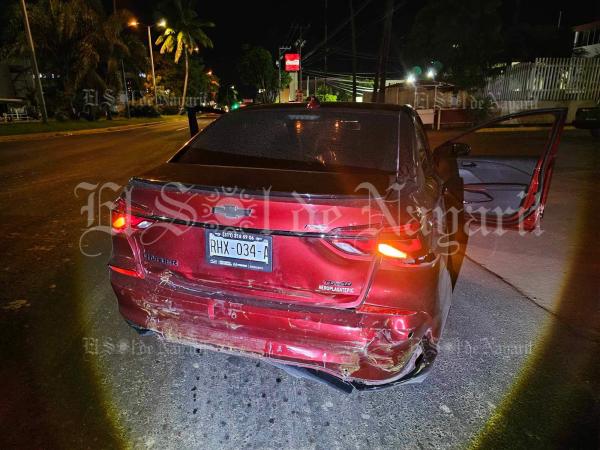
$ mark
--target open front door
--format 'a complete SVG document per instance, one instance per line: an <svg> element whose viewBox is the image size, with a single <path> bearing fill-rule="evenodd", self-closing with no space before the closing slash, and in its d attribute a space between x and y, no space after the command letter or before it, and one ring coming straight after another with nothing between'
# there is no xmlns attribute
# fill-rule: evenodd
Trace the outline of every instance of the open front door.
<svg viewBox="0 0 600 450"><path fill-rule="evenodd" d="M454 198L462 200L465 216L473 222L511 229L530 231L534 230L542 217L551 179L554 160L567 113L567 109L544 109L517 113L491 120L456 137L436 148L434 154L438 170L449 191L462 189L462 192L450 192Z"/></svg>

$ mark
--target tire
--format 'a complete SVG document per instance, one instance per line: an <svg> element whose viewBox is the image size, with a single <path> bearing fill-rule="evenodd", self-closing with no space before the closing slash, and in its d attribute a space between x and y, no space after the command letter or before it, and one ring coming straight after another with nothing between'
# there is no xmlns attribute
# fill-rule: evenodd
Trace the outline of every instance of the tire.
<svg viewBox="0 0 600 450"><path fill-rule="evenodd" d="M141 327L128 320L125 320L128 325L133 329L141 336L150 336L154 334L156 334L151 330L149 330Z"/></svg>

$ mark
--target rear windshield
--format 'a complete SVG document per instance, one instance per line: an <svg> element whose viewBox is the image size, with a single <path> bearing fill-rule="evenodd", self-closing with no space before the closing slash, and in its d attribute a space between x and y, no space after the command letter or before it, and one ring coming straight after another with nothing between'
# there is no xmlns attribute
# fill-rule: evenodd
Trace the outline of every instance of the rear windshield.
<svg viewBox="0 0 600 450"><path fill-rule="evenodd" d="M187 150L178 155L174 162L194 164L220 165L331 171L356 169L391 172L395 172L397 165L399 111L354 110L349 108L308 110L303 108L274 108L270 109L250 109L228 113L203 131L191 142Z"/></svg>

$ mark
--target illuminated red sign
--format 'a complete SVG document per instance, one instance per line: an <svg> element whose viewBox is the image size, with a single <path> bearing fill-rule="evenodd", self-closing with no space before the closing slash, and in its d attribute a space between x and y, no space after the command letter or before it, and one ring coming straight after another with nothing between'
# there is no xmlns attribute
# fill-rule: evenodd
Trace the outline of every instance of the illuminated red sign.
<svg viewBox="0 0 600 450"><path fill-rule="evenodd" d="M294 72L299 71L300 67L300 55L297 53L287 53L289 54L285 54L285 71L290 72Z"/></svg>

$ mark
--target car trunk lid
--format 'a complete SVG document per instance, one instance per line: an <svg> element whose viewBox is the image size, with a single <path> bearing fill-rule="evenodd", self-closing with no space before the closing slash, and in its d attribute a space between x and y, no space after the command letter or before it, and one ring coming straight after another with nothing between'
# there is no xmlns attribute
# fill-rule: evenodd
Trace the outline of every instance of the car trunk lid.
<svg viewBox="0 0 600 450"><path fill-rule="evenodd" d="M384 206L383 198L394 179L391 175L379 173L361 174L175 164L166 164L131 181L127 195L139 214L152 220L152 225L133 236L142 265L148 276L168 277L171 282L193 283L222 292L253 295L279 301L346 307L359 304L366 292L375 264L375 257L347 253L332 245L326 237L346 229L366 229L381 221Z"/></svg>

